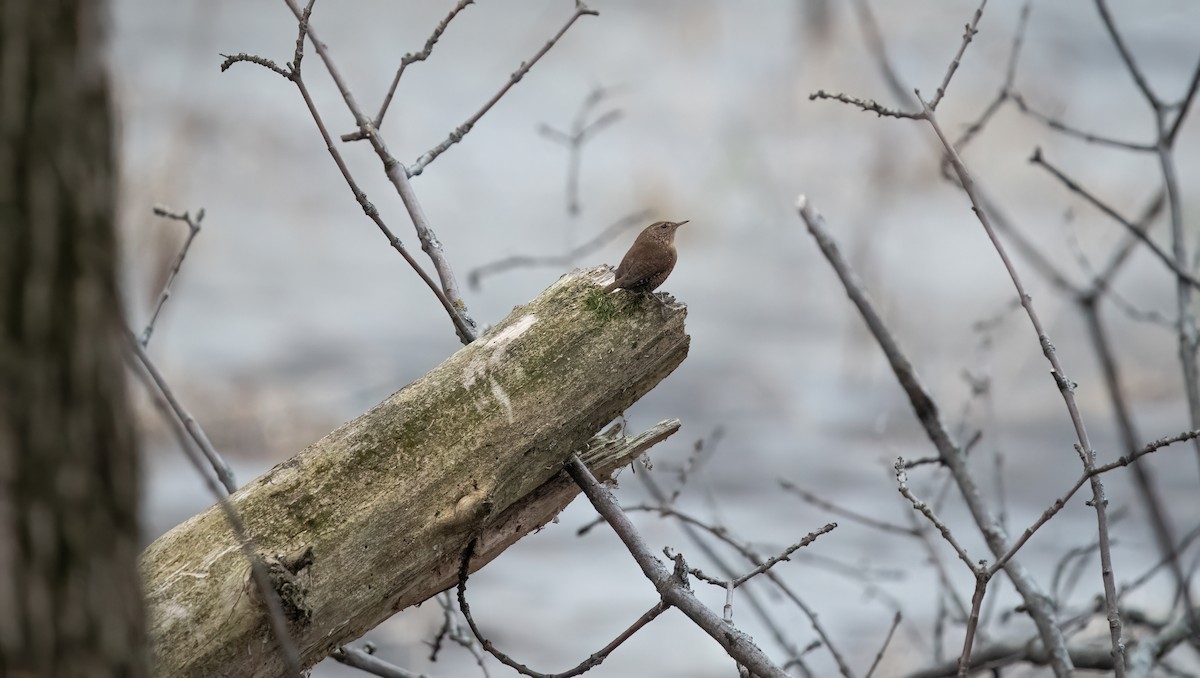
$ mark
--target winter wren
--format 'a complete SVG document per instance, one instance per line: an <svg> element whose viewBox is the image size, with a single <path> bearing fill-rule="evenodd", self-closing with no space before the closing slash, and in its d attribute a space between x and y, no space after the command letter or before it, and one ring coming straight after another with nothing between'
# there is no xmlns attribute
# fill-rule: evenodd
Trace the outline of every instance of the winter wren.
<svg viewBox="0 0 1200 678"><path fill-rule="evenodd" d="M617 267L614 281L606 287L605 291L624 289L636 292L650 292L659 287L673 270L677 257L674 241L676 229L689 221L678 222L661 221L651 224L640 233Z"/></svg>

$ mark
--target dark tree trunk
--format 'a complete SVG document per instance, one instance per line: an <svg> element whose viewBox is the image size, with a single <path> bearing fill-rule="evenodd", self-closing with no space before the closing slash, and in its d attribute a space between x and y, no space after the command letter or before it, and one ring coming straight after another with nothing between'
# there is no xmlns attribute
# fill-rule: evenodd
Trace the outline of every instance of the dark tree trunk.
<svg viewBox="0 0 1200 678"><path fill-rule="evenodd" d="M114 225L116 177L113 128L103 43L107 4L99 0L1 0L0 5L0 676L145 676L142 599L136 568L138 548L136 450L124 380Z"/></svg>

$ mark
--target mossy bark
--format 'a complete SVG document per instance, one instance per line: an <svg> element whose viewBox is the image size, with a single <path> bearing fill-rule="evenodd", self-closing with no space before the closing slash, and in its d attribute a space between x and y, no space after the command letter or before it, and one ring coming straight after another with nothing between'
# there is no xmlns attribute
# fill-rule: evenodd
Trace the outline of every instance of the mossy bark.
<svg viewBox="0 0 1200 678"><path fill-rule="evenodd" d="M613 307L598 313L588 301L610 269L603 267L565 275L531 303L515 309L504 321L412 384L231 495L259 552L267 559L311 550L312 563L284 586L293 637L307 666L401 610L431 597L451 584L462 552L471 536L482 535L481 565L563 508L575 491L560 479L562 464L571 452L585 448L595 433L674 370L686 356L690 340L684 330L685 307L625 292L612 293ZM249 568L219 510L213 507L163 535L143 552L141 567L147 595L156 674L166 676L280 676L283 670L264 613L248 581ZM674 431L678 423L660 425L646 440L616 440L593 446L609 466Z"/></svg>

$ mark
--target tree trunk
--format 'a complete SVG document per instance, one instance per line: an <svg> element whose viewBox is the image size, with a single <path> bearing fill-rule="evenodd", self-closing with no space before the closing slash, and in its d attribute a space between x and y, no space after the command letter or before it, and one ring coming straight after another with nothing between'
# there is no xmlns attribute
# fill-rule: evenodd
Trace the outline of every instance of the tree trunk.
<svg viewBox="0 0 1200 678"><path fill-rule="evenodd" d="M137 464L134 433L126 399L114 226L116 175L112 122L102 40L107 3L96 0L4 0L0 5L0 597L0 676L145 676L142 600L137 572Z"/></svg>
<svg viewBox="0 0 1200 678"><path fill-rule="evenodd" d="M560 471L570 452L583 449L598 430L674 370L686 356L690 340L682 328L686 308L622 291L606 294L598 285L612 274L605 267L569 274L434 370L235 493L231 498L256 546L273 570L303 665L311 665L404 608L426 600L454 583L462 552L471 536L481 536L479 566L559 512L578 491ZM248 567L221 512L214 507L166 533L143 552L142 569L149 602L156 674L166 676L281 676L282 666L263 611L248 583ZM604 474L678 427L666 422L643 438L594 440L589 453Z"/></svg>

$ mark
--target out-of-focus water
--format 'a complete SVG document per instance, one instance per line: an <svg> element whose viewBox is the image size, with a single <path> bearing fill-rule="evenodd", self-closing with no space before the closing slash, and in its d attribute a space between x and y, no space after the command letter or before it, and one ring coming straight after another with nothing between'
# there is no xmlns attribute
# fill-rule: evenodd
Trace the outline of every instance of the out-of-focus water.
<svg viewBox="0 0 1200 678"><path fill-rule="evenodd" d="M778 550L833 518L778 490L783 477L861 513L907 525L911 510L894 490L893 460L932 454L884 361L791 207L801 191L825 214L952 424L958 427L970 392L962 371L991 378L991 400L973 402L966 428L985 427L976 465L995 505L993 451L1003 449L1007 517L1015 535L1079 476L1072 429L1029 324L1011 311L992 333L972 329L1013 300L1012 286L963 195L940 178L930 130L922 122L887 120L806 96L819 88L890 101L847 4L829 3L828 25L816 24L812 3L597 2L600 17L586 17L466 136L413 183L465 288L468 270L511 254L556 254L636 209L692 222L680 234L680 262L665 288L689 305L690 356L674 374L627 413L633 429L677 415L685 430L652 453L663 483L696 440L721 425L726 435L683 496L683 506L722 523L767 551ZM149 216L155 202L208 213L150 348L244 482L430 369L459 345L439 305L355 204L292 83L245 63L220 74L220 55L249 51L286 63L294 49L295 23L283 2L158 2L118 0L112 49L123 122L128 279L134 322L144 323L178 228ZM590 506L578 501L551 527L522 541L474 579L472 608L497 644L539 670L561 670L598 649L654 602L654 592L614 537L598 529L580 540L574 529L593 516ZM967 162L1021 230L1075 281L1086 280L1070 242L1076 237L1092 262L1103 262L1123 232L1026 161L1035 147L1131 217L1158 186L1156 160L1062 138L1008 107L966 153ZM844 520L838 529L778 569L813 607L857 672L865 672L899 602L906 620L878 675L896 675L929 661L937 599L936 576L920 546ZM469 6L448 30L429 61L410 67L382 128L391 150L410 162L470 116L570 16L571 2ZM1154 125L1089 2L1036 4L1015 84L1038 109L1104 135L1147 142ZM452 3L361 1L317 4L313 22L362 106L374 112L403 53L416 50ZM1146 440L1187 429L1172 330L1131 320L1109 306L1129 396ZM1200 8L1189 2L1113 3L1125 36L1152 83L1169 102L1181 96L1196 60ZM900 75L930 95L940 80L975 4L878 2L876 9ZM1068 371L1102 460L1121 454L1096 364L1077 312L1019 257L1017 262ZM735 669L719 648L676 612L670 612L617 651L593 676L725 676ZM943 125L955 135L985 107L1003 80L1019 3L992 3L940 110ZM147 539L212 503L168 441L151 436L147 448ZM476 675L472 658L452 647L431 667L424 644L441 619L435 605L400 615L369 634L387 660L439 676ZM581 174L582 215L573 222L564 212L567 153L538 134L542 122L566 130L584 97L597 85L616 89L596 110L620 109L623 117L586 146ZM1156 559L1154 542L1126 476L1106 477L1114 524L1116 579L1130 581ZM1095 517L1081 494L1022 551L1022 559L1048 589L1060 557L1095 538ZM1178 445L1149 461L1181 534L1200 517L1200 471L1193 449ZM564 272L541 267L490 277L465 297L476 320L494 323ZM351 171L393 230L418 250L404 209L366 144L341 144ZM1140 307L1174 313L1173 282L1152 256L1140 251L1116 282L1121 295ZM335 137L354 124L315 54L303 62L318 107ZM1189 123L1177 143L1184 211L1192 234L1199 161L1195 123ZM637 515L650 543L681 549L703 567L703 560L672 525ZM759 589L799 647L815 636L799 610ZM986 555L953 491L942 513L974 557ZM1071 601L1079 606L1100 590L1099 565L1089 563ZM943 543L936 545L966 600L974 581ZM735 598L735 620L780 658L762 627ZM1167 613L1163 585L1133 599L1157 616ZM633 233L578 264L616 263ZM932 499L941 474L914 469L913 488ZM815 558L831 558L878 574L866 584ZM818 676L836 671L821 648L806 657ZM632 504L644 496L640 482L627 475L619 496ZM999 612L1015 603L1008 582L997 582ZM1027 632L1019 617L996 631L1018 636ZM326 661L313 675L355 673ZM961 627L950 628L947 653L961 643ZM718 609L724 593L699 590Z"/></svg>

